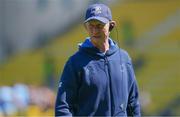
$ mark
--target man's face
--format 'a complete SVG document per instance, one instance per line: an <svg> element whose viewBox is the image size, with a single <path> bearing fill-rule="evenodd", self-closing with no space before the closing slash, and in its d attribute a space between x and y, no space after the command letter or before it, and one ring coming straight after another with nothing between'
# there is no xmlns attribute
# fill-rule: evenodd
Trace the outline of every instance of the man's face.
<svg viewBox="0 0 180 117"><path fill-rule="evenodd" d="M97 20L92 20L88 21L85 25L86 25L86 28L88 32L91 39L97 41L103 41L104 43L104 40L108 39L109 35L109 23L105 24L104 24L101 22Z"/></svg>

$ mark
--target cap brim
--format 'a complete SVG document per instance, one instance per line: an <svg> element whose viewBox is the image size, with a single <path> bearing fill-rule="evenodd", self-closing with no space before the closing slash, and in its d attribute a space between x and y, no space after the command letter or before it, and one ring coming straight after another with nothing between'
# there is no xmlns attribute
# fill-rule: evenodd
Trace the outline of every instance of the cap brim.
<svg viewBox="0 0 180 117"><path fill-rule="evenodd" d="M91 20L97 20L103 23L104 24L108 23L110 21L108 19L103 17L99 17L95 16L96 17L91 17L85 20L84 23L85 23Z"/></svg>

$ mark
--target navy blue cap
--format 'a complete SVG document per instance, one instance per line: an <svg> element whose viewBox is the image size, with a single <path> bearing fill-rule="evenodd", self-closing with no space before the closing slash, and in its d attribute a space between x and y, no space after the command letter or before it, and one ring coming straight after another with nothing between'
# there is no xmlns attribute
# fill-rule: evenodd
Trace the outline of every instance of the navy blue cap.
<svg viewBox="0 0 180 117"><path fill-rule="evenodd" d="M105 24L112 20L112 17L111 12L109 7L103 4L92 4L94 5L90 5L87 10L86 12L85 21L84 21L85 23L91 20L96 19L94 20L99 20L101 22Z"/></svg>

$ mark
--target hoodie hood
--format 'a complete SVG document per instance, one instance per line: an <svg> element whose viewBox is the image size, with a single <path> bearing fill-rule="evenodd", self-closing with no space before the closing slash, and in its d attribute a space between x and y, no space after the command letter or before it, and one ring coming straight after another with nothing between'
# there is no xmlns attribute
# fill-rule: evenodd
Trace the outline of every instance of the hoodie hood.
<svg viewBox="0 0 180 117"><path fill-rule="evenodd" d="M101 57L102 58L103 56L103 59L105 55L108 56L110 56L115 53L118 49L119 48L117 44L110 38L109 38L108 42L109 40L109 50L105 53L102 52L92 44L89 37L87 37L83 43L79 44L79 51L88 53L89 54L96 57Z"/></svg>

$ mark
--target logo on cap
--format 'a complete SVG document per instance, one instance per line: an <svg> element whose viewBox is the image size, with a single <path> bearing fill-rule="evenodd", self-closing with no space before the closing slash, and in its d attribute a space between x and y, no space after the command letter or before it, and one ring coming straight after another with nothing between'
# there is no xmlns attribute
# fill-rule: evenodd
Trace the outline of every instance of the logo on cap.
<svg viewBox="0 0 180 117"><path fill-rule="evenodd" d="M92 13L96 15L102 13L101 8L100 6L97 6L93 8L91 12Z"/></svg>
<svg viewBox="0 0 180 117"><path fill-rule="evenodd" d="M103 4L92 4L94 5L90 5L86 11L85 21L83 22L88 22L89 20L93 20L92 19L101 21L101 22L106 24L107 22L112 20L111 12L108 6L107 6Z"/></svg>

